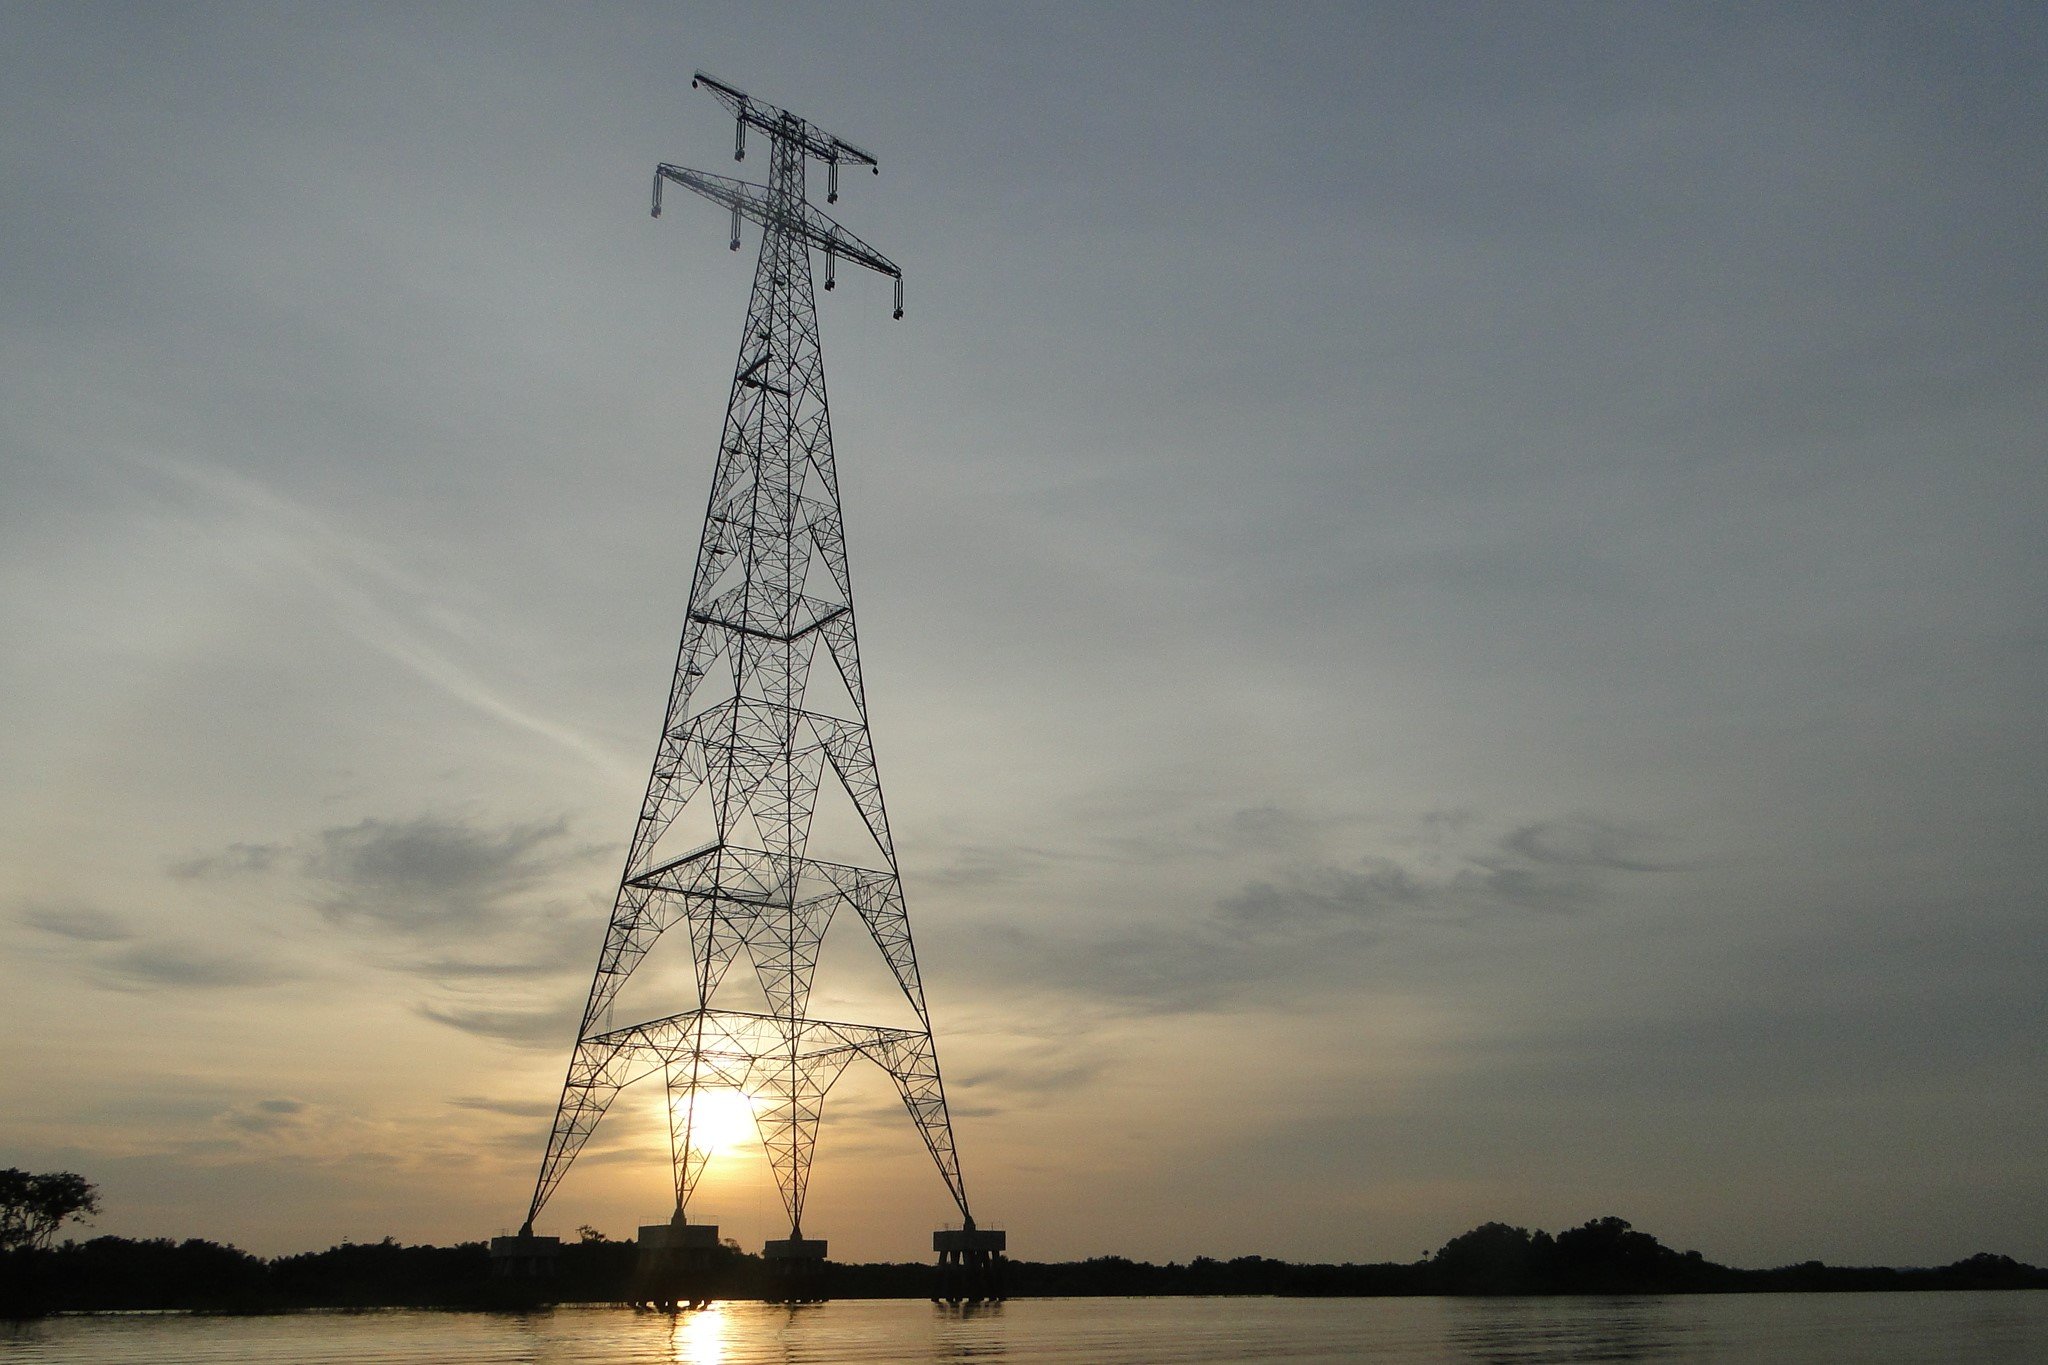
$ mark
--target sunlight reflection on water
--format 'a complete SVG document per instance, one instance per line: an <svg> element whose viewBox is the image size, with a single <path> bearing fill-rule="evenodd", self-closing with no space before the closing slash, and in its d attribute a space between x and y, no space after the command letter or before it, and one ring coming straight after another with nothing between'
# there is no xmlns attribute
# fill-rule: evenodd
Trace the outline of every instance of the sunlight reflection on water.
<svg viewBox="0 0 2048 1365"><path fill-rule="evenodd" d="M673 1359L681 1365L725 1365L726 1356L724 1344L728 1322L728 1309L723 1305L715 1305L709 1308L679 1316L673 1323Z"/></svg>
<svg viewBox="0 0 2048 1365"><path fill-rule="evenodd" d="M226 1361L265 1365L858 1365L867 1361L912 1365L1172 1365L1183 1362L1285 1361L1313 1365L1363 1361L1407 1365L1569 1365L1576 1362L1763 1361L1793 1365L1850 1360L1883 1363L1955 1360L2011 1365L2048 1360L2048 1292L2003 1293L1746 1295L1624 1299L1039 1299L974 1310L943 1309L918 1301L844 1301L793 1308L740 1302L673 1317L622 1310L570 1308L524 1315L395 1311L244 1317L97 1315L0 1326L0 1362L40 1365L203 1365Z"/></svg>

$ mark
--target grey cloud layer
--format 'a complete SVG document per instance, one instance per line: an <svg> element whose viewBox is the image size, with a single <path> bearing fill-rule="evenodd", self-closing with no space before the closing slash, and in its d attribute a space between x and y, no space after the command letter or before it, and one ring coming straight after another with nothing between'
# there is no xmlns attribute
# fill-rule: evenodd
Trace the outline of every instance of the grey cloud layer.
<svg viewBox="0 0 2048 1365"><path fill-rule="evenodd" d="M98 907L83 905L31 906L23 908L17 915L19 922L33 929L86 943L118 942L133 937L133 932L119 916Z"/></svg>
<svg viewBox="0 0 2048 1365"><path fill-rule="evenodd" d="M30 950L35 958L58 962L105 988L126 991L235 988L271 986L297 979L302 973L284 962L237 949L176 938L145 936L122 916L96 906L73 904L61 906L28 906L14 916L19 923L48 937Z"/></svg>
<svg viewBox="0 0 2048 1365"><path fill-rule="evenodd" d="M502 823L442 814L399 819L372 817L318 831L288 844L240 845L173 863L173 877L228 883L245 878L268 894L307 906L366 965L425 982L435 998L414 1004L414 1015L481 1037L528 1047L564 1047L575 1023L565 1002L601 932L601 916L589 907L594 849L569 839L566 820ZM155 951L106 956L99 970L179 985L262 984L258 969L195 953Z"/></svg>
<svg viewBox="0 0 2048 1365"><path fill-rule="evenodd" d="M208 944L168 941L129 947L95 957L91 973L100 983L122 989L247 987L276 985L293 979L300 974L290 967L221 950Z"/></svg>
<svg viewBox="0 0 2048 1365"><path fill-rule="evenodd" d="M530 887L554 866L541 854L559 854L565 822L484 831L440 818L424 817L403 823L369 818L355 825L322 831L306 856L306 874L325 888L318 901L322 912L339 921L366 921L378 927L428 930L473 924L488 917L509 897Z"/></svg>
<svg viewBox="0 0 2048 1365"><path fill-rule="evenodd" d="M292 844L232 844L224 851L175 861L168 870L180 879L214 879L275 874L336 927L411 938L423 952L433 943L489 941L498 931L530 921L533 897L584 871L601 848L570 841L564 817L541 822L505 823L445 815L426 815L403 819L368 817L352 824L322 829ZM422 957L452 975L519 974L529 969L523 964Z"/></svg>
<svg viewBox="0 0 2048 1365"><path fill-rule="evenodd" d="M1358 989L1367 956L1387 954L1390 932L1406 945L1485 935L1488 920L1528 914L1565 915L1628 900L1618 876L1669 870L1640 857L1639 850L1658 842L1652 834L1581 817L1525 825L1442 866L1419 871L1391 856L1374 854L1339 863L1304 863L1278 878L1255 880L1215 900L1212 909L1108 932L1073 929L1055 939L1013 927L989 931L1007 979L1036 981L1087 997L1093 1005L1113 1011L1198 1013L1286 1001L1305 1006L1312 998ZM1299 818L1263 809L1240 822L1255 828L1292 827ZM1400 975L1399 961L1373 968L1379 980Z"/></svg>

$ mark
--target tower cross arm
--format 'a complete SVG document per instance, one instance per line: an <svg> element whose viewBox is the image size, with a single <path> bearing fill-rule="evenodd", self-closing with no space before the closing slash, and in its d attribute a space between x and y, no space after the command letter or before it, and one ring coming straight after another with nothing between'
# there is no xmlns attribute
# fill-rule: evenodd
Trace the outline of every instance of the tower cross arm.
<svg viewBox="0 0 2048 1365"><path fill-rule="evenodd" d="M661 214L662 181L670 180L769 229L784 231L835 258L847 260L899 281L903 278L899 267L835 221L804 202L780 204L765 186L664 163L658 166L653 183L653 215Z"/></svg>
<svg viewBox="0 0 2048 1365"><path fill-rule="evenodd" d="M778 107L749 96L739 89L699 71L693 75L692 85L707 89L735 114L740 123L798 143L808 155L828 163L864 165L879 171L877 159L871 154Z"/></svg>

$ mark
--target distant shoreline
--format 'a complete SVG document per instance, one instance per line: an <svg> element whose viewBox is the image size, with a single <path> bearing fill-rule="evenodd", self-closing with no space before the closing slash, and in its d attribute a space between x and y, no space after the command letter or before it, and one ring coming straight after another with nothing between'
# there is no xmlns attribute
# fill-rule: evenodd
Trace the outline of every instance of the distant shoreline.
<svg viewBox="0 0 2048 1365"><path fill-rule="evenodd" d="M1434 1254L1412 1263L1297 1263L1256 1256L1159 1264L1109 1256L1066 1262L1009 1261L1005 1287L1009 1298L1092 1297L1454 1297L1837 1293L2048 1289L2048 1271L1991 1253L1931 1268L1827 1266L1817 1260L1755 1271L1722 1266L1691 1252L1675 1252L1620 1219L1606 1218L1554 1235L1491 1222L1453 1239ZM485 1243L407 1247L390 1239L267 1260L212 1241L104 1237L0 1255L0 1316L136 1311L268 1314L318 1309L349 1310L404 1308L475 1310L509 1306L503 1284L493 1280ZM565 1245L544 1299L566 1305L630 1302L639 1253L635 1244L591 1236ZM828 1293L837 1300L931 1298L937 1286L937 1267L923 1263L831 1263ZM720 1255L718 1299L760 1299L767 1284L761 1259L728 1246Z"/></svg>

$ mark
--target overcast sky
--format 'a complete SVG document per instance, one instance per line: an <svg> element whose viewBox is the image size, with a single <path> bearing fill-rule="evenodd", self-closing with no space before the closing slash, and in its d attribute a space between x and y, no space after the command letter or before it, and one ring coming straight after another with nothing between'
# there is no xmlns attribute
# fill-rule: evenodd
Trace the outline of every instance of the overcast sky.
<svg viewBox="0 0 2048 1365"><path fill-rule="evenodd" d="M522 1217L659 725L757 240L728 255L724 215L683 195L646 214L657 161L732 173L730 120L688 77L699 66L879 154L832 211L907 272L908 317L891 322L887 281L849 270L821 309L874 733L975 1210L1026 1257L1407 1259L1488 1218L1555 1229L1609 1213L1724 1262L1945 1262L1985 1249L2048 1264L2043 764L2048 758L2048 344L2048 15L2020 5L123 5L2 1L0 66L0 1164L77 1170L103 1186L102 1232L226 1239L268 1254L383 1236L444 1242L510 1230ZM850 1257L915 1258L951 1207L906 1118L857 1071L828 1106L805 1230ZM541 1221L623 1235L666 1212L656 1097L628 1091ZM765 1162L715 1165L693 1208L751 1244L778 1231ZM857 942L819 978L820 1013L875 987Z"/></svg>

